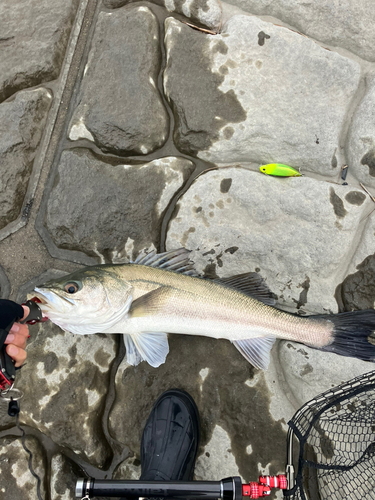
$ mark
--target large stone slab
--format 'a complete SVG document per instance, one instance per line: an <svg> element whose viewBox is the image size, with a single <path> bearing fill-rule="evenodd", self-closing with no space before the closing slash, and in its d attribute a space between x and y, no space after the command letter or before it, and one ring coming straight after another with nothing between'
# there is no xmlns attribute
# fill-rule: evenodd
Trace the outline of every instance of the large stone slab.
<svg viewBox="0 0 375 500"><path fill-rule="evenodd" d="M375 307L375 255L374 251L375 247L375 212L370 214L366 221L365 226L359 239L357 248L350 263L347 273L343 282L337 289L337 297L341 304L343 309L347 311L362 309L369 309ZM374 210L375 206L372 204L372 210Z"/></svg>
<svg viewBox="0 0 375 500"><path fill-rule="evenodd" d="M98 159L88 151L84 149L65 151L62 155L58 170L58 180L49 197L46 216L46 226L56 246L64 249L79 250L93 257L100 257L101 262L118 262L121 257L133 257L143 248L153 243L157 247L162 216L171 198L179 190L194 168L190 161L180 158L169 157L138 165L109 164Z"/></svg>
<svg viewBox="0 0 375 500"><path fill-rule="evenodd" d="M36 428L51 438L55 443L69 448L86 460L97 466L103 466L111 456L111 452L102 430L101 417L108 389L110 367L117 350L115 336L96 335L78 336L65 332L49 322L40 325L38 331L36 326L30 328L31 338L26 349L28 354L27 363L17 375L17 387L25 394L22 403L21 422Z"/></svg>
<svg viewBox="0 0 375 500"><path fill-rule="evenodd" d="M41 139L49 108L53 97L46 89L41 88L30 91L23 91L19 93L12 99L0 105L0 229L17 218L24 200L37 148Z"/></svg>
<svg viewBox="0 0 375 500"><path fill-rule="evenodd" d="M374 51L375 35L373 28L375 21L375 6L372 0L358 0L354 2L350 0L344 0L329 2L325 0L227 0L225 2L236 6L251 14L273 16L290 25L304 34L330 45L344 48L370 61L375 61Z"/></svg>
<svg viewBox="0 0 375 500"><path fill-rule="evenodd" d="M4 499L31 500L38 500L37 489L37 480L31 473L28 466L29 456L22 446L20 439L4 438L0 440L0 498ZM46 474L46 458L44 452L36 439L31 437L27 437L25 442L26 446L33 454L32 464L34 471L38 474L41 479L41 493L43 498L45 498L45 488L44 482Z"/></svg>
<svg viewBox="0 0 375 500"><path fill-rule="evenodd" d="M375 363L367 362L352 358L344 358L332 353L323 353L303 345L291 342L284 341L279 344L278 352L280 364L283 368L283 373L286 380L299 407L317 396L321 393L333 388L350 379L368 372L375 369Z"/></svg>
<svg viewBox="0 0 375 500"><path fill-rule="evenodd" d="M167 138L169 129L169 119L157 87L158 75L160 69L161 55L159 44L159 28L157 19L147 7L139 6L108 12L101 12L97 22L89 56L77 101L78 105L71 120L69 137L74 140L84 137L95 142L102 150L122 154L127 153L146 154L161 146Z"/></svg>
<svg viewBox="0 0 375 500"><path fill-rule="evenodd" d="M69 460L63 454L55 454L51 460L50 492L51 500L69 500L75 497L75 487L77 479L83 477L82 470Z"/></svg>
<svg viewBox="0 0 375 500"><path fill-rule="evenodd" d="M242 168L233 167L209 172L199 177L178 202L175 217L170 223L167 235L167 249L183 246L193 250L192 257L200 271L211 277L233 275L256 270L265 278L272 291L278 295L280 303L313 312L337 311L337 304L334 296L336 287L342 280L355 248L358 224L372 203L362 192L350 187L323 182L304 177L285 179L270 177Z"/></svg>
<svg viewBox="0 0 375 500"><path fill-rule="evenodd" d="M173 107L176 118L175 140L181 150L197 155L201 158L219 164L238 162L285 163L309 172L315 172L329 177L337 175L341 160L339 145L340 136L348 108L358 86L360 75L359 64L334 52L325 50L310 39L288 29L246 15L236 15L225 24L220 35L205 35L190 28L171 18L166 19L166 36L167 62L164 78L165 91Z"/></svg>
<svg viewBox="0 0 375 500"><path fill-rule="evenodd" d="M196 480L208 480L212 478L212 480L232 476L239 476L239 470L232 452L230 436L228 434L220 425L216 425L214 428L211 439L204 448L203 452L197 459L195 467L194 474ZM253 447L249 445L246 450L250 456Z"/></svg>
<svg viewBox="0 0 375 500"><path fill-rule="evenodd" d="M262 378L255 375L260 372L253 368L228 341L182 335L171 335L169 336L170 350L165 363L156 369L144 362L135 367L130 366L124 361L118 371L116 378L116 399L109 417L109 430L115 439L128 445L139 460L140 444L143 428L154 403L160 394L168 389L177 388L187 391L194 398L199 410L201 425L201 436L198 462L196 466L196 478L207 480L218 480L234 472L248 481L257 477L260 464L264 467L268 465L272 474L284 471L286 435L280 421L274 419L270 413L270 393ZM124 471L127 477L132 477L133 467L124 465ZM221 460L222 467L217 467L218 456ZM228 470L224 471L224 464L228 464Z"/></svg>
<svg viewBox="0 0 375 500"><path fill-rule="evenodd" d="M59 74L76 10L79 2L75 0L58 1L54 0L2 0L0 4L0 44L1 48L0 69L0 101L4 100L17 91L29 87L57 78Z"/></svg>
<svg viewBox="0 0 375 500"><path fill-rule="evenodd" d="M170 12L174 12L187 17L190 23L197 23L215 31L219 29L220 27L222 16L222 10L220 4L217 0L153 0L153 2L166 8ZM104 6L111 8L117 8L136 0L104 0Z"/></svg>
<svg viewBox="0 0 375 500"><path fill-rule="evenodd" d="M351 173L366 186L375 187L375 121L374 117L375 113L375 74L367 78L366 92L353 117L349 133L347 148L349 167Z"/></svg>

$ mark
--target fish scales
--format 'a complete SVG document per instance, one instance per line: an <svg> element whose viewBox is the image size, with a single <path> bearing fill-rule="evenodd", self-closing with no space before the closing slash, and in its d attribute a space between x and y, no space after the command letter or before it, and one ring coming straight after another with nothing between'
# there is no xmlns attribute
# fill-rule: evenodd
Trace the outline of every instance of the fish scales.
<svg viewBox="0 0 375 500"><path fill-rule="evenodd" d="M135 365L144 360L156 367L165 362L169 349L167 333L198 335L229 339L246 359L256 367L263 368L268 367L270 350L276 338L294 341L323 350L368 361L375 361L375 343L372 336L375 329L375 310L371 310L337 314L302 317L285 312L273 307L275 303L273 296L258 273L247 273L233 277L213 280L198 278L188 258L189 254L184 248L159 254L152 252L138 257L135 263L120 265L101 265L83 269L35 289L43 314L66 331L77 334L112 333L122 333L126 347L128 363Z"/></svg>
<svg viewBox="0 0 375 500"><path fill-rule="evenodd" d="M320 323L312 320L310 325L308 319L288 314L258 301L240 292L211 281L177 274L171 272L145 266L134 265L130 267L125 267L118 270L120 276L134 287L137 298L149 292L150 287L143 284L152 283L157 288L162 286L168 288L168 292L155 304L152 311L145 312L143 316L126 320L122 326L127 330L120 333L143 331L165 331L184 334L191 334L208 336L216 338L225 338L232 341L246 338L272 335L276 337L318 346L326 344L329 340L333 328L327 321Z"/></svg>

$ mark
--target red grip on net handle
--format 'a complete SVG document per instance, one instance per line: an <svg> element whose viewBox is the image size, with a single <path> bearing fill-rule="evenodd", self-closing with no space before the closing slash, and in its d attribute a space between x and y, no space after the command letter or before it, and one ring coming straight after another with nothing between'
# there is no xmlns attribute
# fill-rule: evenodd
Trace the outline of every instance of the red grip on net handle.
<svg viewBox="0 0 375 500"><path fill-rule="evenodd" d="M244 497L248 497L251 499L256 499L265 497L270 495L271 491L271 488L287 489L287 479L285 475L281 475L274 476L259 476L259 482L251 482L248 484L242 484L242 493Z"/></svg>

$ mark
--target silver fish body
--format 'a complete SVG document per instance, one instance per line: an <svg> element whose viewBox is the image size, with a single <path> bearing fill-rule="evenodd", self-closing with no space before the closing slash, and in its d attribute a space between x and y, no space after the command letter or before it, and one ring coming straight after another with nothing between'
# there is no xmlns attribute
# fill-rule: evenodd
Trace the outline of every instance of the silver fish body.
<svg viewBox="0 0 375 500"><path fill-rule="evenodd" d="M35 290L37 297L42 300L41 309L47 317L67 331L80 334L97 333L123 333L129 362L133 365L145 360L156 367L163 363L169 351L167 333L198 335L230 340L251 363L260 368L267 368L269 361L269 353L276 338L287 339L325 350L335 351L335 339L338 327L336 318L341 315L304 317L294 315L275 309L272 295L261 278L255 272L236 277L212 281L195 277L185 250L180 249L163 254L150 254L141 258L134 264L93 266L76 272L57 281L51 282ZM375 311L371 312L372 323L366 326L370 333L375 329ZM344 313L344 327L350 321Z"/></svg>

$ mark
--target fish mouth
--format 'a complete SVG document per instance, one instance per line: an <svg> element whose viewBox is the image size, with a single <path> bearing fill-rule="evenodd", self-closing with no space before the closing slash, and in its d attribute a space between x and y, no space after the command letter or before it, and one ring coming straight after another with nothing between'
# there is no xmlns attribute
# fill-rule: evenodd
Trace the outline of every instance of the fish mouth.
<svg viewBox="0 0 375 500"><path fill-rule="evenodd" d="M73 301L66 298L57 294L53 291L43 287L39 288L36 287L33 292L33 298L31 299L38 303L39 306L42 313L43 321L50 319L56 315L54 314L66 314L68 309L73 306Z"/></svg>
<svg viewBox="0 0 375 500"><path fill-rule="evenodd" d="M28 300L30 300L34 302L42 304L46 304L47 302L42 298L40 298L36 296L35 296Z"/></svg>

